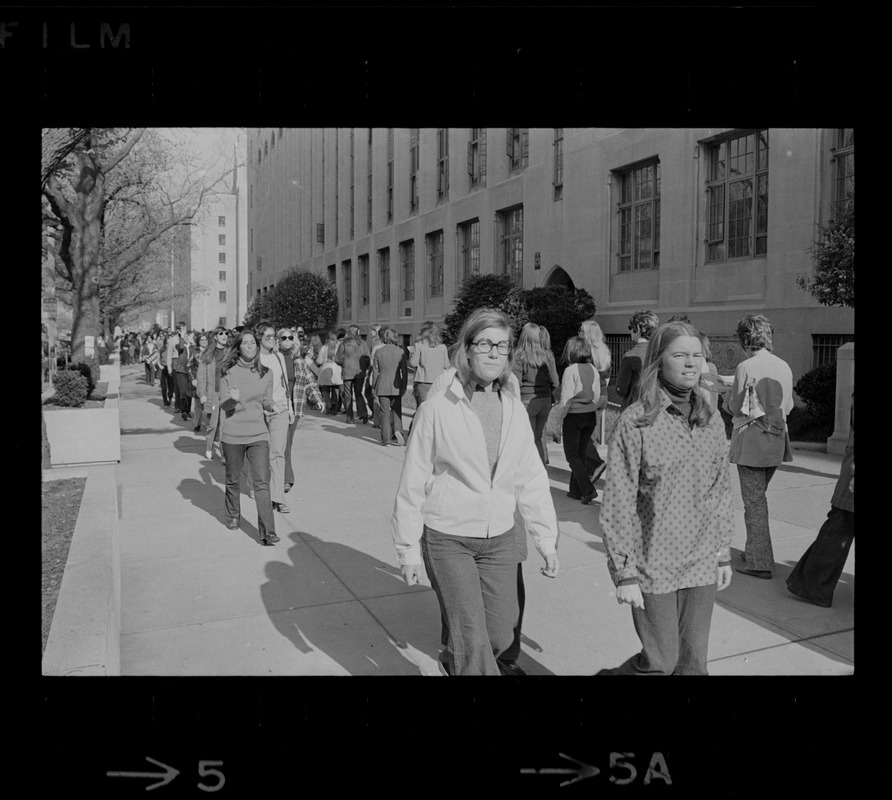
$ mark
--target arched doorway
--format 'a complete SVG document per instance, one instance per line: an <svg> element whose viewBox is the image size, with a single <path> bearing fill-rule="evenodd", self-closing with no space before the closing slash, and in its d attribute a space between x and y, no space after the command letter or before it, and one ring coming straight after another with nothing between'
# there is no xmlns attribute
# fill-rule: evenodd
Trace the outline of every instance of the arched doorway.
<svg viewBox="0 0 892 800"><path fill-rule="evenodd" d="M564 286L571 290L575 290L575 285L572 279L564 269L558 265L554 265L551 271L545 281L544 286Z"/></svg>

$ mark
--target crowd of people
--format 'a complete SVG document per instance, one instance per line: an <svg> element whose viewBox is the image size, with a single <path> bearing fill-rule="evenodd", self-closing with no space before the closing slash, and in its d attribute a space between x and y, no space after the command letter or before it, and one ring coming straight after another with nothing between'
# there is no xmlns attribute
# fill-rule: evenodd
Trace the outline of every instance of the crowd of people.
<svg viewBox="0 0 892 800"><path fill-rule="evenodd" d="M731 377L717 374L707 338L682 314L662 324L653 311L637 311L628 322L634 345L614 366L599 323L587 319L556 361L547 328L529 321L516 335L505 315L491 308L472 311L448 350L435 323L426 322L410 348L403 348L394 328L373 324L364 338L355 324L322 336L264 322L252 329L188 332L183 322L175 330L121 337L120 346L144 364L146 383L160 382L162 403L206 437L206 458L219 458L226 466L225 510L229 529L239 528L241 475L247 461L262 545L276 544L275 513L290 513L285 497L295 482L291 454L294 432L307 407L380 430L380 445L407 447L390 522L398 560L407 584L418 583L423 565L441 609L442 668L448 675L517 675L525 595L522 567L530 535L544 562L542 575L558 576L558 520L551 494L544 434L550 416L561 423L561 442L570 471L568 496L588 506L599 496L596 484L603 479L600 524L618 604L628 604L642 650L599 674L707 674L707 649L714 599L732 580L730 545L734 528L730 464L736 464L744 509L747 542L735 571L750 578L771 579L774 565L765 492L777 466L792 459L786 418L793 406L791 368L773 353L772 325L762 314L745 315L736 330L744 356ZM854 536L854 436L853 432L829 516L817 539L786 581L794 596L828 607ZM612 369L617 373L612 395L620 411L610 430L607 459L597 453L598 419L607 406ZM416 408L408 431L402 427L402 404L411 369Z"/></svg>

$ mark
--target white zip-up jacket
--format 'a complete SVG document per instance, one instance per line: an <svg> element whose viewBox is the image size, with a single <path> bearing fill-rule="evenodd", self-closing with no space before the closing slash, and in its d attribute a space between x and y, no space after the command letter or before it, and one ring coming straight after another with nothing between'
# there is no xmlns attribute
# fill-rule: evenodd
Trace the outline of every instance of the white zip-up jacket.
<svg viewBox="0 0 892 800"><path fill-rule="evenodd" d="M467 397L460 380L451 367L452 379L444 391L426 400L416 413L408 443L392 517L392 532L400 565L422 564L420 541L424 525L444 533L463 537L484 538L504 534L514 529L516 509L527 533L532 536L538 551L544 556L556 552L558 525L547 474L536 449L527 411L520 399L506 388L502 390L502 421L498 460L492 478L482 423Z"/></svg>

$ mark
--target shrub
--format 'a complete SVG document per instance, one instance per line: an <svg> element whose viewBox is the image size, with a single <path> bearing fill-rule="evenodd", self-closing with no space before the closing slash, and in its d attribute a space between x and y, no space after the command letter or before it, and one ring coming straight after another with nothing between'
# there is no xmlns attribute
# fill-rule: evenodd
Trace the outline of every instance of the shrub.
<svg viewBox="0 0 892 800"><path fill-rule="evenodd" d="M91 395L95 388L99 375L99 367L98 358L94 358L91 362L81 360L70 364L67 371L74 371L83 376L86 381L87 398Z"/></svg>
<svg viewBox="0 0 892 800"><path fill-rule="evenodd" d="M794 391L804 402L808 410L821 426L833 425L835 411L836 377L836 364L826 364L810 371L801 377L794 387Z"/></svg>
<svg viewBox="0 0 892 800"><path fill-rule="evenodd" d="M500 308L513 289L511 278L505 274L484 274L469 278L462 283L454 299L453 311L444 318L443 342L448 345L453 344L463 323L473 310L483 307Z"/></svg>
<svg viewBox="0 0 892 800"><path fill-rule="evenodd" d="M269 320L276 327L303 327L307 335L326 332L332 328L337 319L339 308L336 288L326 277L319 273L293 268L264 294L251 301L243 323L248 327L253 327L262 320Z"/></svg>
<svg viewBox="0 0 892 800"><path fill-rule="evenodd" d="M787 426L790 438L795 442L825 442L833 433L833 424L822 423L804 406L795 406L787 416Z"/></svg>
<svg viewBox="0 0 892 800"><path fill-rule="evenodd" d="M56 374L54 384L55 394L51 401L57 405L69 407L81 407L88 397L88 386L87 379L77 370L70 369L61 371Z"/></svg>

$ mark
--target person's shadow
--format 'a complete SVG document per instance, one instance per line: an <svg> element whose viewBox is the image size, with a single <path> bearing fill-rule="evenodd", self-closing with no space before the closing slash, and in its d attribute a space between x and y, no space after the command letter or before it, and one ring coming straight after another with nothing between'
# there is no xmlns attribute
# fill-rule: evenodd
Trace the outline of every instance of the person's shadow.
<svg viewBox="0 0 892 800"><path fill-rule="evenodd" d="M434 591L426 585L406 586L399 569L352 547L334 542L328 542L306 532L289 533L288 563L273 561L266 565L267 582L261 587L261 596L273 626L302 653L322 652L350 675L440 675L437 659L440 648L440 610ZM521 664L533 674L552 674L524 653ZM523 636L523 641L534 650L542 651L535 641Z"/></svg>

